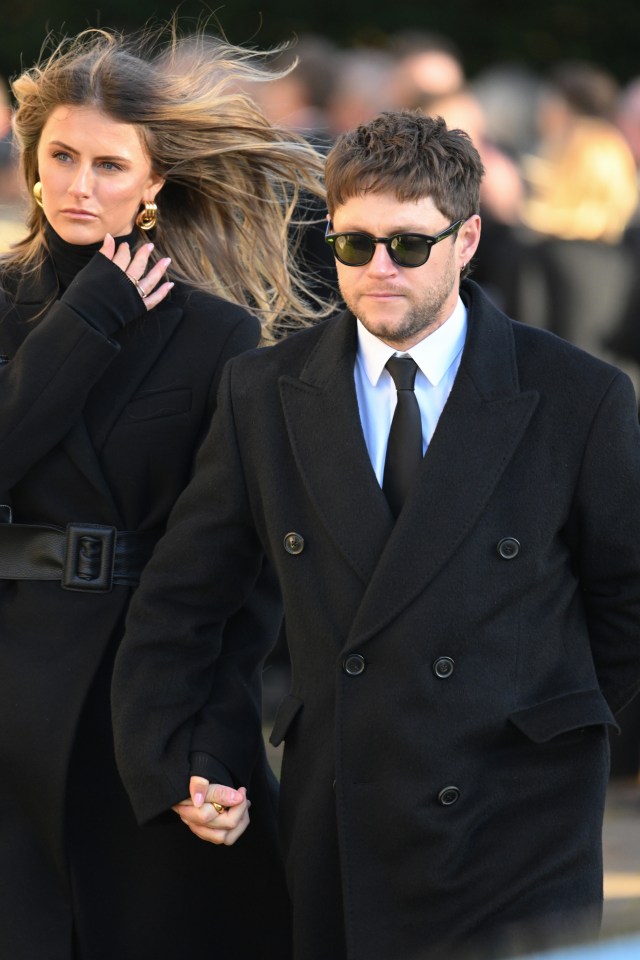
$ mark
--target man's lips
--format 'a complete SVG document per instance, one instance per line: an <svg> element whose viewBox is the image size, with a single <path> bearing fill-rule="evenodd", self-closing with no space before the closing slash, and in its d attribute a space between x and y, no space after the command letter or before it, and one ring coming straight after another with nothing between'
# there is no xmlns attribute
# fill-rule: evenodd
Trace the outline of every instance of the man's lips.
<svg viewBox="0 0 640 960"><path fill-rule="evenodd" d="M360 295L380 299L387 299L405 296L402 292L397 290L381 290L375 291L365 291Z"/></svg>

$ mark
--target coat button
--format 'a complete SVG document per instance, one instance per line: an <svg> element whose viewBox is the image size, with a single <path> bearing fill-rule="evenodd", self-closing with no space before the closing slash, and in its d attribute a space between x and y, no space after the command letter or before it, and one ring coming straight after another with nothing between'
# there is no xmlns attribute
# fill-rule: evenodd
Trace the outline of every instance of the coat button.
<svg viewBox="0 0 640 960"><path fill-rule="evenodd" d="M449 657L439 657L433 662L432 667L433 672L436 677L443 679L450 677L454 671L455 664L453 659Z"/></svg>
<svg viewBox="0 0 640 960"><path fill-rule="evenodd" d="M304 538L299 533L293 532L288 532L285 536L283 541L285 550L292 555L298 555L304 550Z"/></svg>
<svg viewBox="0 0 640 960"><path fill-rule="evenodd" d="M359 654L351 654L345 658L343 662L343 671L350 676L357 676L363 673L366 667L366 663L364 657Z"/></svg>
<svg viewBox="0 0 640 960"><path fill-rule="evenodd" d="M455 786L447 786L439 791L437 799L442 806L449 806L457 802L460 796L460 790Z"/></svg>
<svg viewBox="0 0 640 960"><path fill-rule="evenodd" d="M514 559L519 554L521 545L519 541L512 537L505 537L500 540L497 545L497 549L498 553L503 559L508 560Z"/></svg>

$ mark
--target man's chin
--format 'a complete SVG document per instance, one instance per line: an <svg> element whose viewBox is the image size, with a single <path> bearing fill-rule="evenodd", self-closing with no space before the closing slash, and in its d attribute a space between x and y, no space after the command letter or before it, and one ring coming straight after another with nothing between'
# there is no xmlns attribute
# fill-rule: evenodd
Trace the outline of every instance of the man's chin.
<svg viewBox="0 0 640 960"><path fill-rule="evenodd" d="M404 317L397 320L390 318L375 318L369 312L367 316L360 315L359 318L363 325L370 333L386 343L399 349L405 347L408 342L416 342L428 335L433 324L427 322L414 320Z"/></svg>

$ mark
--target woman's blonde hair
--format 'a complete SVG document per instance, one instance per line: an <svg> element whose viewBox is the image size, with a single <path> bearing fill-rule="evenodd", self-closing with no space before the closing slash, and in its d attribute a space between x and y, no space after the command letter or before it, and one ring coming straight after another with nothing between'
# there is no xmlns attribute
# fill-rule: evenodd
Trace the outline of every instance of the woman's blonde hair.
<svg viewBox="0 0 640 960"><path fill-rule="evenodd" d="M527 172L532 188L532 194L525 206L523 217L526 224L539 232L564 239L618 243L637 208L639 199L637 173L633 155L624 138L613 125L604 120L583 117L576 120L568 133L551 147L545 156L531 159Z"/></svg>
<svg viewBox="0 0 640 960"><path fill-rule="evenodd" d="M276 336L283 327L323 315L322 304L313 296L296 261L296 226L312 198L324 198L322 157L303 137L269 122L248 93L251 85L280 75L269 70L267 53L237 47L207 34L201 26L193 35L179 36L176 24L127 36L111 30L90 29L60 42L46 59L17 77L11 85L17 102L14 128L30 203L26 237L12 248L8 263L25 268L38 266L46 249L44 215L30 192L38 179L37 150L42 128L54 108L61 104L93 106L115 121L137 125L154 173L166 179L158 198L159 216L153 239L159 255L172 257L172 277L250 308L260 316L267 331Z"/></svg>

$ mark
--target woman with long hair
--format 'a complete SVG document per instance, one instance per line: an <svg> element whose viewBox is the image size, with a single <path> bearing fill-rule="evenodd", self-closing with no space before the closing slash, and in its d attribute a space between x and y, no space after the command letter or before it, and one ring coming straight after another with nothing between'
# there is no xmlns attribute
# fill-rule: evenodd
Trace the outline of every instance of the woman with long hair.
<svg viewBox="0 0 640 960"><path fill-rule="evenodd" d="M89 30L61 42L45 59L13 80L15 134L29 200L25 237L0 260L0 872L0 954L14 960L129 957L174 960L205 948L218 958L286 957L289 949L288 905L276 842L274 785L260 740L250 784L241 784L197 743L185 755L184 785L200 770L230 788L249 787L252 825L233 848L200 842L170 809L137 825L114 763L109 702L111 670L133 589L187 479L214 409L217 387L226 359L322 312L294 262L295 217L306 197L322 197L321 159L303 138L270 123L251 100L251 85L270 78L263 56L205 35L179 36L175 23L170 30L125 37L113 31ZM251 606L228 625L229 641L264 637L265 656L280 615L263 601L258 577ZM220 837L234 829L232 806L221 812ZM259 713L259 676L250 694ZM175 803L185 799L181 784L175 786Z"/></svg>

